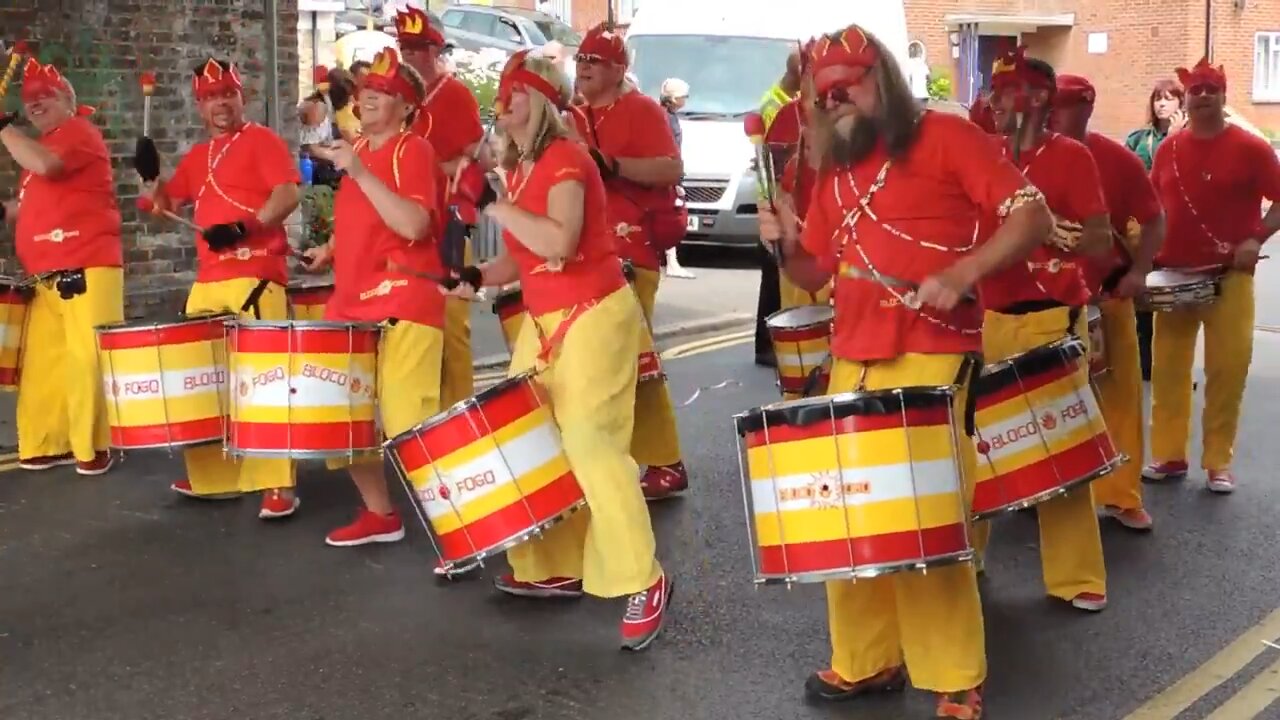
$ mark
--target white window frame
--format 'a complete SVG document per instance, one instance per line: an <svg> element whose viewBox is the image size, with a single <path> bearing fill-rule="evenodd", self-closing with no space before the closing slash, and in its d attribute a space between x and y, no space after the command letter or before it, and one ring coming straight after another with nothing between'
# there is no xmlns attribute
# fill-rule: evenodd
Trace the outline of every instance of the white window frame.
<svg viewBox="0 0 1280 720"><path fill-rule="evenodd" d="M1252 88L1252 98L1254 102L1280 103L1280 31L1255 32L1253 59L1254 65Z"/></svg>
<svg viewBox="0 0 1280 720"><path fill-rule="evenodd" d="M625 24L631 22L640 6L642 0L618 0L617 17L618 22Z"/></svg>

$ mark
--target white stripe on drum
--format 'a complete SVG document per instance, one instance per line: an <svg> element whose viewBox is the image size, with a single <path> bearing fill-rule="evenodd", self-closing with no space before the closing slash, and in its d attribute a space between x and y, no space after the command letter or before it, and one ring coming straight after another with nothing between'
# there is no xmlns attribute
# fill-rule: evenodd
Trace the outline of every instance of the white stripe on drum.
<svg viewBox="0 0 1280 720"><path fill-rule="evenodd" d="M227 389L226 380L227 376L226 369L211 366L175 371L124 374L111 372L109 362L103 361L100 366L103 377L104 393L108 399L118 397L121 403L137 401L187 397L210 394L220 390L225 397Z"/></svg>
<svg viewBox="0 0 1280 720"><path fill-rule="evenodd" d="M1024 405L1024 410L1005 421L990 425L982 425L981 412L978 417L979 436L973 439L976 444L979 437L989 445L989 457L996 462L1035 446L1042 447L1046 441L1051 447L1070 434L1093 425L1098 431L1106 427L1093 391L1087 387L1077 393L1071 392L1038 407L1036 415L1032 416L1032 410Z"/></svg>
<svg viewBox="0 0 1280 720"><path fill-rule="evenodd" d="M944 459L907 464L845 469L842 473L846 506L857 506L888 501L961 492L955 464L951 459ZM823 498L834 497L838 505L839 493L822 493L822 487L835 488L837 475L836 470L828 473L781 476L775 480L763 479L752 481L752 492L755 512L803 510L824 506Z"/></svg>

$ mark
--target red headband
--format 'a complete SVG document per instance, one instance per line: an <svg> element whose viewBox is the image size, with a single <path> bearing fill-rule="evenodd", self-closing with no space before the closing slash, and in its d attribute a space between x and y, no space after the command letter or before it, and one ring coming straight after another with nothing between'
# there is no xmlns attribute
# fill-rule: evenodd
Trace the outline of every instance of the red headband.
<svg viewBox="0 0 1280 720"><path fill-rule="evenodd" d="M815 89L820 98L836 87L850 87L858 85L879 59L879 53L863 29L856 25L852 25L835 35L824 36L817 40L812 49L812 67Z"/></svg>
<svg viewBox="0 0 1280 720"><path fill-rule="evenodd" d="M196 72L192 80L192 86L193 94L198 101L230 91L243 93L243 85L236 68L234 64L228 63L226 68L215 59L210 58L201 69Z"/></svg>
<svg viewBox="0 0 1280 720"><path fill-rule="evenodd" d="M1086 78L1076 75L1065 74L1057 76L1057 87L1055 97L1056 104L1063 105L1084 104L1092 106L1096 100L1096 90Z"/></svg>
<svg viewBox="0 0 1280 720"><path fill-rule="evenodd" d="M606 62L625 67L629 65L629 57L622 37L604 24L600 24L590 29L583 39L577 51L576 57Z"/></svg>
<svg viewBox="0 0 1280 720"><path fill-rule="evenodd" d="M1195 85L1209 85L1220 88L1225 91L1227 87L1227 82L1224 67L1220 65L1216 67L1212 66L1206 58L1202 58L1194 67L1189 70L1185 68L1177 68L1176 73L1180 82L1184 88L1189 88Z"/></svg>
<svg viewBox="0 0 1280 720"><path fill-rule="evenodd" d="M993 91L1013 90L1017 99L1015 105L1017 112L1025 112L1027 108L1027 95L1023 87L1038 90L1047 90L1052 94L1056 92L1056 87L1048 77L1030 67L1025 56L1026 46L1019 46L1015 49L1004 53L993 62L991 85Z"/></svg>
<svg viewBox="0 0 1280 720"><path fill-rule="evenodd" d="M510 107L512 96L515 92L531 90L537 91L553 103L558 110L564 111L568 106L562 101L562 95L550 81L525 68L525 62L531 51L524 50L514 54L504 68L500 77L495 109L497 115L502 115Z"/></svg>
<svg viewBox="0 0 1280 720"><path fill-rule="evenodd" d="M369 90L398 97L415 106L419 105L423 99L417 88L401 72L402 64L397 51L393 48L385 48L376 55L368 72L364 75L359 84L359 90Z"/></svg>
<svg viewBox="0 0 1280 720"><path fill-rule="evenodd" d="M418 8L409 7L405 12L397 12L395 20L397 40L402 49L425 49L431 47L443 47L446 39L440 29L432 22L433 18Z"/></svg>
<svg viewBox="0 0 1280 720"><path fill-rule="evenodd" d="M70 84L53 65L42 65L34 58L28 58L23 68L23 77L20 98L25 103L30 103L57 93L61 93L70 97L74 97L74 90ZM94 109L87 106L79 106L75 109L77 115L85 116L93 113Z"/></svg>

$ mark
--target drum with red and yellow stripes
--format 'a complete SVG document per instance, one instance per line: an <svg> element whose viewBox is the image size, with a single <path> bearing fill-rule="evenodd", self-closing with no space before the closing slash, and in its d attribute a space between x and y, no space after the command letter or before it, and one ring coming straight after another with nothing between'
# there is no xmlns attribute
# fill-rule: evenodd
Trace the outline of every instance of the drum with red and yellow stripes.
<svg viewBox="0 0 1280 720"><path fill-rule="evenodd" d="M227 325L231 400L227 450L232 456L308 459L350 456L380 449L382 443L375 416L377 392L377 350L382 328L377 324L324 321L236 321Z"/></svg>
<svg viewBox="0 0 1280 720"><path fill-rule="evenodd" d="M1090 375L1094 377L1104 374L1110 370L1109 361L1106 349L1106 337L1104 329L1102 312L1101 308L1095 305L1089 305L1087 309L1087 325L1089 336L1089 363Z"/></svg>
<svg viewBox="0 0 1280 720"><path fill-rule="evenodd" d="M235 317L230 314L212 314L192 317L167 323L129 322L102 326L97 329L100 366L103 378L111 447L122 450L171 449L223 441L228 411L227 382L228 375L224 340L225 324Z"/></svg>
<svg viewBox="0 0 1280 720"><path fill-rule="evenodd" d="M776 361L777 384L785 399L791 400L810 395L819 395L825 393L829 380L830 345L834 310L828 305L805 305L777 311L766 318L766 325L773 343Z"/></svg>
<svg viewBox="0 0 1280 720"><path fill-rule="evenodd" d="M387 442L385 446L406 488L429 527L446 574L465 570L490 557L531 539L585 505L585 498L563 450L559 432L543 389L534 380L530 372L510 378Z"/></svg>
<svg viewBox="0 0 1280 720"><path fill-rule="evenodd" d="M976 386L976 441L979 458L973 507L974 519L986 518L1008 511L1023 509L1054 498L1106 474L1129 460L1115 448L1088 379L1086 351L1080 340L1069 337L987 366Z"/></svg>
<svg viewBox="0 0 1280 720"><path fill-rule="evenodd" d="M734 421L744 459L744 494L753 549L753 566L757 583L802 583L861 578L970 560L973 555L966 527L967 514L959 463L953 387L895 389L780 402L738 415Z"/></svg>
<svg viewBox="0 0 1280 720"><path fill-rule="evenodd" d="M287 288L286 292L293 319L300 320L323 320L325 307L334 292L334 285L332 281L327 281L309 279L292 282Z"/></svg>
<svg viewBox="0 0 1280 720"><path fill-rule="evenodd" d="M31 288L21 286L15 279L0 277L0 332L4 333L0 341L0 390L16 391L18 387L29 305L33 292Z"/></svg>

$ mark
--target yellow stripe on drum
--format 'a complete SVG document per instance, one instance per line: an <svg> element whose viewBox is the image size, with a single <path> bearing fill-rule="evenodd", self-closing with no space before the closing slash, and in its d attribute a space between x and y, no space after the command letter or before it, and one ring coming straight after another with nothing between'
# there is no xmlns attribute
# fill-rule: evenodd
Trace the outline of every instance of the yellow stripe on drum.
<svg viewBox="0 0 1280 720"><path fill-rule="evenodd" d="M833 444L831 435L750 448L746 453L750 480L768 480L774 477L824 473L843 466L847 472L859 468L904 465L912 461L919 463L938 460L952 460L952 430L946 426L927 426L911 428L909 437L910 451L908 451L908 435L900 428L849 433L838 436L838 442Z"/></svg>
<svg viewBox="0 0 1280 720"><path fill-rule="evenodd" d="M504 446L510 444L515 440L539 428L553 425L553 418L549 409L545 407L539 407L524 416L495 430L492 435L483 437L447 455L436 459L435 465L440 473L448 474L456 471L463 466L475 463L494 451L494 445ZM422 469L430 472L429 467ZM502 462L499 457L495 462Z"/></svg>
<svg viewBox="0 0 1280 720"><path fill-rule="evenodd" d="M221 363L225 355L221 340L215 341L202 341L170 345L102 351L101 365L104 376L108 377L112 374L119 376L160 372L161 368L167 373L208 367Z"/></svg>
<svg viewBox="0 0 1280 720"><path fill-rule="evenodd" d="M850 507L846 510L840 507L784 511L780 514L760 513L754 517L758 542L762 546L830 541L857 537L914 531L964 522L964 506L956 494L945 493L897 500L885 501Z"/></svg>
<svg viewBox="0 0 1280 720"><path fill-rule="evenodd" d="M459 506L457 514L450 512L437 515L431 518L431 523L438 535L455 531L467 524L473 523L497 511L521 502L521 493L526 496L535 493L570 471L566 456L560 455L536 469L521 476L518 481L519 487L512 483L506 483Z"/></svg>
<svg viewBox="0 0 1280 720"><path fill-rule="evenodd" d="M1070 375L1033 390L1029 394L1013 397L995 406L979 409L976 415L976 422L979 428L1010 422L1018 415L1028 415L1032 409L1058 404L1064 399L1070 397L1074 399L1078 393L1081 397L1092 392L1088 385L1081 385L1077 375Z"/></svg>
<svg viewBox="0 0 1280 720"><path fill-rule="evenodd" d="M997 472L1001 475L1019 470L1034 463L1088 441L1101 434L1100 429L1084 425L1071 432L1055 436L1048 441L1049 448L1047 451L1038 436L1026 449L994 459L994 466L985 456L979 455L975 482L979 483L991 480Z"/></svg>
<svg viewBox="0 0 1280 720"><path fill-rule="evenodd" d="M288 407L238 404L232 408L231 416L236 422L263 423L285 425L291 423L304 424L360 422L375 420L376 414L376 407L373 401L361 401L349 404L313 407L299 406Z"/></svg>
<svg viewBox="0 0 1280 720"><path fill-rule="evenodd" d="M130 399L120 398L116 401L109 394L106 401L109 424L114 427L127 427L161 425L194 421L220 417L229 406L225 397L220 400L216 392L210 391L198 394L163 398Z"/></svg>
<svg viewBox="0 0 1280 720"><path fill-rule="evenodd" d="M324 319L325 303L317 304L298 304L295 302L292 307L295 320L319 321Z"/></svg>
<svg viewBox="0 0 1280 720"><path fill-rule="evenodd" d="M824 336L816 339L801 341L774 341L775 354L781 357L793 357L799 355L815 353L826 354L830 349L830 336Z"/></svg>

